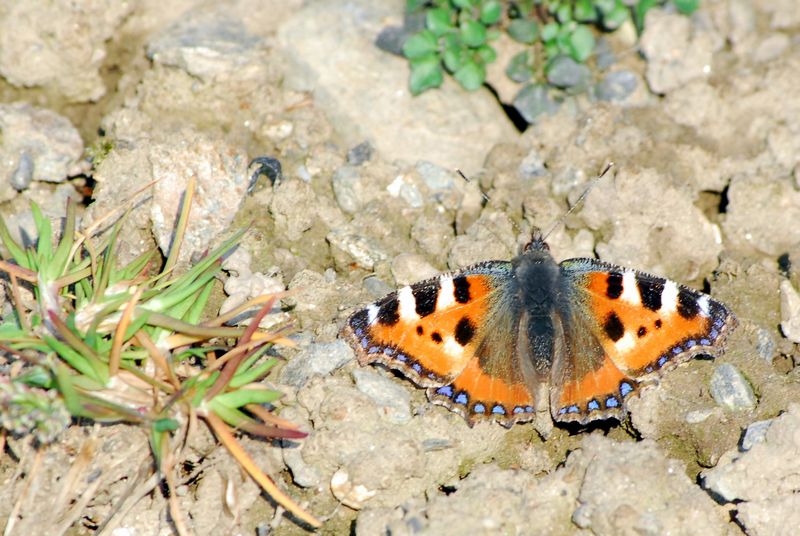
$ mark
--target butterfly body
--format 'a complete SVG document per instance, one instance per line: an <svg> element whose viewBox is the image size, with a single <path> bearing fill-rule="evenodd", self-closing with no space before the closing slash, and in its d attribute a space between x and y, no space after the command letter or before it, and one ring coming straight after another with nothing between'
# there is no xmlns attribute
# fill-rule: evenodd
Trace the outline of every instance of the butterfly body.
<svg viewBox="0 0 800 536"><path fill-rule="evenodd" d="M344 329L362 364L379 363L399 371L419 386L426 387L429 399L464 416L470 424L489 418L505 425L533 420L536 412L548 407L555 421L584 423L607 418L624 419L626 400L662 372L699 354L718 354L736 319L726 306L706 295L666 279L591 259L570 259L557 264L541 236L537 232L521 254L510 261L488 261L399 289L350 316Z"/></svg>

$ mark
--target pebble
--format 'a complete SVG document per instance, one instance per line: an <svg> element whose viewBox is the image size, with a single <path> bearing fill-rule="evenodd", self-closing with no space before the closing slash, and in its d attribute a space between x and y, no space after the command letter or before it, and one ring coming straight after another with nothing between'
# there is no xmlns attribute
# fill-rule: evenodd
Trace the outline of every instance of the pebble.
<svg viewBox="0 0 800 536"><path fill-rule="evenodd" d="M392 273L398 285L405 285L433 277L440 273L427 260L423 255L412 253L403 253L396 256L393 260L391 266Z"/></svg>
<svg viewBox="0 0 800 536"><path fill-rule="evenodd" d="M348 151L347 156L347 163L352 166L358 166L370 160L373 154L373 148L368 141L364 141Z"/></svg>
<svg viewBox="0 0 800 536"><path fill-rule="evenodd" d="M544 113L553 114L559 109L559 103L553 100L550 96L548 87L540 84L528 84L521 89L514 98L513 103L514 107L529 124L535 123L537 117Z"/></svg>
<svg viewBox="0 0 800 536"><path fill-rule="evenodd" d="M712 396L718 405L726 409L734 411L748 410L753 409L756 405L756 398L750 385L738 369L733 364L723 363L717 367L712 376L711 381L710 389Z"/></svg>
<svg viewBox="0 0 800 536"><path fill-rule="evenodd" d="M521 179L532 179L543 176L547 174L547 170L544 163L544 160L539 152L534 149L529 152L522 160L518 168L518 172Z"/></svg>
<svg viewBox="0 0 800 536"><path fill-rule="evenodd" d="M408 389L394 382L384 375L372 369L355 369L352 374L356 384L356 388L370 398L380 408L383 415L390 421L396 424L407 424L411 419L410 403L411 399Z"/></svg>
<svg viewBox="0 0 800 536"><path fill-rule="evenodd" d="M337 169L334 174L332 180L332 185L335 197L339 206L344 212L352 214L358 211L362 204L359 193L362 188L359 171L354 166L342 166Z"/></svg>
<svg viewBox="0 0 800 536"><path fill-rule="evenodd" d="M288 362L281 372L280 382L300 388L313 377L326 376L349 362L354 358L354 353L351 347L340 338L330 343L317 343L311 344L300 352Z"/></svg>
<svg viewBox="0 0 800 536"><path fill-rule="evenodd" d="M770 419L768 420L758 421L749 425L745 431L741 441L740 450L743 451L748 451L753 448L756 444L765 441L767 431L773 423L775 419Z"/></svg>
<svg viewBox="0 0 800 536"><path fill-rule="evenodd" d="M623 70L610 73L604 77L602 81L596 86L596 95L599 100L606 101L624 101L636 88L638 82L635 74L627 70Z"/></svg>
<svg viewBox="0 0 800 536"><path fill-rule="evenodd" d="M453 173L437 165L427 161L419 161L415 166L417 171L425 183L430 189L435 191L440 190L448 190L454 187L454 178Z"/></svg>
<svg viewBox="0 0 800 536"><path fill-rule="evenodd" d="M800 343L800 296L789 280L783 280L780 285L780 290L781 300L780 304L781 320L780 326L783 334L786 338L795 343Z"/></svg>
<svg viewBox="0 0 800 536"><path fill-rule="evenodd" d="M569 56L558 56L552 63L547 72L547 79L550 84L557 87L575 89L585 86L591 78L591 70L585 65L577 62Z"/></svg>

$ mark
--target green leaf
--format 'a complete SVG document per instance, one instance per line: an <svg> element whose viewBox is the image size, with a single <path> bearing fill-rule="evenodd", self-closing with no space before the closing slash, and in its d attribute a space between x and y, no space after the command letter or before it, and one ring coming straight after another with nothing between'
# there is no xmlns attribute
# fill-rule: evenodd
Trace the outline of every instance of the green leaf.
<svg viewBox="0 0 800 536"><path fill-rule="evenodd" d="M444 38L444 51L442 54L442 61L449 72L454 72L461 67L466 56L467 48L463 46L459 38L455 35L451 34Z"/></svg>
<svg viewBox="0 0 800 536"><path fill-rule="evenodd" d="M22 247L14 241L5 223L4 219L0 216L0 240L9 252L17 264L25 268L31 268L27 264L27 255Z"/></svg>
<svg viewBox="0 0 800 536"><path fill-rule="evenodd" d="M481 5L480 16L480 22L486 25L496 24L502 15L502 6L500 2L496 0L490 0L485 2Z"/></svg>
<svg viewBox="0 0 800 536"><path fill-rule="evenodd" d="M513 56L506 67L506 75L512 80L519 83L525 82L531 79L533 75L530 58L530 53L527 51L522 51Z"/></svg>
<svg viewBox="0 0 800 536"><path fill-rule="evenodd" d="M179 427L179 423L175 419L169 418L162 418L153 422L153 431L157 433L166 432L171 432L177 430Z"/></svg>
<svg viewBox="0 0 800 536"><path fill-rule="evenodd" d="M477 55L480 60L484 65L493 62L497 58L497 54L494 48L488 45L485 45L480 47L477 51Z"/></svg>
<svg viewBox="0 0 800 536"><path fill-rule="evenodd" d="M403 45L403 53L405 57L411 60L427 56L437 51L438 47L438 42L434 33L429 30L424 30L409 37Z"/></svg>
<svg viewBox="0 0 800 536"><path fill-rule="evenodd" d="M258 389L239 389L218 395L211 400L210 404L213 409L220 405L230 408L238 408L248 404L261 404L273 402L282 396L281 392L273 390L260 388Z"/></svg>
<svg viewBox="0 0 800 536"><path fill-rule="evenodd" d="M453 5L454 5L458 8L464 10L470 9L474 4L475 0L452 0Z"/></svg>
<svg viewBox="0 0 800 536"><path fill-rule="evenodd" d="M410 64L411 69L410 78L410 89L412 94L417 95L428 89L439 87L443 81L443 69L438 55L434 54L412 60Z"/></svg>
<svg viewBox="0 0 800 536"><path fill-rule="evenodd" d="M572 15L572 6L568 4L562 4L556 12L556 19L563 24L569 22L573 20Z"/></svg>
<svg viewBox="0 0 800 536"><path fill-rule="evenodd" d="M475 91L481 87L485 79L486 74L483 66L473 61L467 61L459 70L454 73L454 77L467 91Z"/></svg>
<svg viewBox="0 0 800 536"><path fill-rule="evenodd" d="M696 11L699 6L700 0L673 0L673 4L674 4L678 11L685 15L690 15Z"/></svg>
<svg viewBox="0 0 800 536"><path fill-rule="evenodd" d="M472 20L467 20L462 23L460 27L460 34L463 41L468 47L476 48L484 44L487 40L486 27L480 23Z"/></svg>
<svg viewBox="0 0 800 536"><path fill-rule="evenodd" d="M406 0L406 11L410 13L418 10L425 6L428 0Z"/></svg>
<svg viewBox="0 0 800 536"><path fill-rule="evenodd" d="M437 36L440 36L454 29L451 19L451 12L445 9L437 8L428 10L426 16L426 26L431 32Z"/></svg>
<svg viewBox="0 0 800 536"><path fill-rule="evenodd" d="M256 366L250 368L240 374L236 373L228 385L232 388L238 388L253 382L257 381L267 374L272 367L277 363L277 359L274 358L263 362Z"/></svg>
<svg viewBox="0 0 800 536"><path fill-rule="evenodd" d="M526 19L513 19L508 28L508 33L511 38L521 43L527 44L531 44L538 38L538 26L535 21Z"/></svg>
<svg viewBox="0 0 800 536"><path fill-rule="evenodd" d="M546 43L547 43L553 40L558 36L560 28L557 23L548 23L542 27L541 32L541 40Z"/></svg>
<svg viewBox="0 0 800 536"><path fill-rule="evenodd" d="M597 10L592 0L576 0L573 13L574 19L580 22L596 22L598 17Z"/></svg>
<svg viewBox="0 0 800 536"><path fill-rule="evenodd" d="M595 39L589 27L584 25L579 25L569 37L570 54L574 60L583 63L591 54L595 45Z"/></svg>
<svg viewBox="0 0 800 536"><path fill-rule="evenodd" d="M617 29L629 19L631 13L629 8L620 2L616 4L612 10L602 15L602 28L606 30L612 31Z"/></svg>

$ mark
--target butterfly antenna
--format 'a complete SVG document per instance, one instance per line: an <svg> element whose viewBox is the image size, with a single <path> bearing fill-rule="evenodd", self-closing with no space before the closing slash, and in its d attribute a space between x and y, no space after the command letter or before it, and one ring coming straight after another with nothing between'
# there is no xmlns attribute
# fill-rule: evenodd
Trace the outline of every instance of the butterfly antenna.
<svg viewBox="0 0 800 536"><path fill-rule="evenodd" d="M594 187L609 171L615 164L612 162L608 162L600 174L594 178L571 207L559 219L555 221L541 239L545 240L558 226L563 225L567 217L583 204L583 202Z"/></svg>
<svg viewBox="0 0 800 536"><path fill-rule="evenodd" d="M509 218L510 222L514 228L517 234L521 234L522 232L521 228L517 224L513 219ZM473 183L460 169L456 168L456 172L461 176L464 181L468 183ZM484 201L488 204L491 199L482 189L478 188Z"/></svg>

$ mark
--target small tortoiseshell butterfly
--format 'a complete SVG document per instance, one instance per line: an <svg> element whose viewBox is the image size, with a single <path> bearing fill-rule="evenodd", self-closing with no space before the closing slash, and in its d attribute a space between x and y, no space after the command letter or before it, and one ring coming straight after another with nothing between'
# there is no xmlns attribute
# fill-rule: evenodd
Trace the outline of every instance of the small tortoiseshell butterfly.
<svg viewBox="0 0 800 536"><path fill-rule="evenodd" d="M536 231L521 255L509 261L487 261L402 288L350 316L343 332L357 351L359 364L379 363L400 371L419 386L427 387L428 399L464 416L470 425L482 419L492 419L504 425L533 420L536 409L548 404L554 421L586 423L607 418L625 419L627 399L636 393L641 385L668 369L699 354L718 354L736 319L726 306L702 293L663 278L591 259L578 258L556 263L540 232Z"/></svg>

